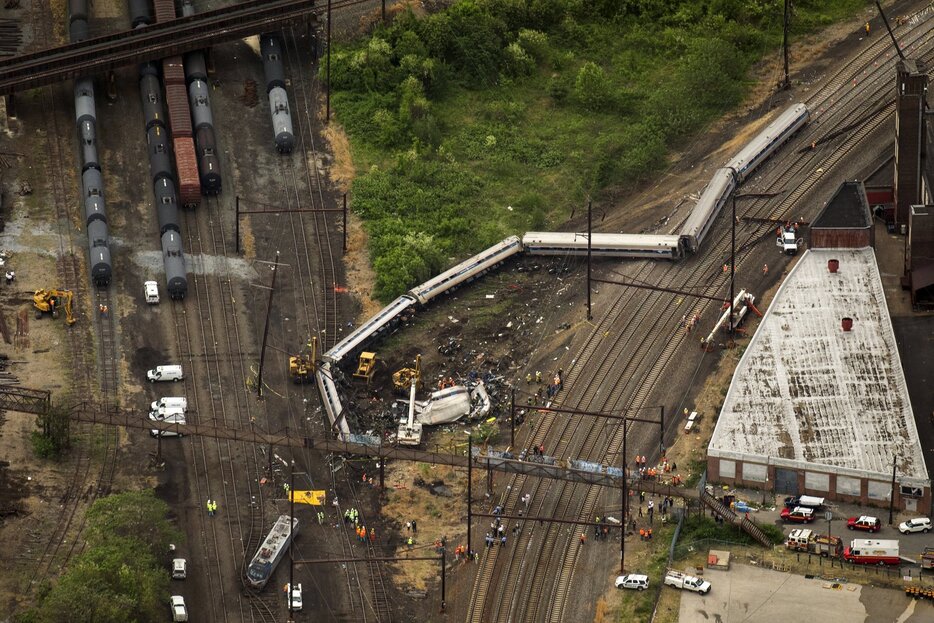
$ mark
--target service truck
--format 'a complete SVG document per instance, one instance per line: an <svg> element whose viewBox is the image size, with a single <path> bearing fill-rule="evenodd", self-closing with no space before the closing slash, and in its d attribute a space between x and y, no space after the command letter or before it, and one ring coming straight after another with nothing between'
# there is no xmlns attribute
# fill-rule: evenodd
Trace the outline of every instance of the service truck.
<svg viewBox="0 0 934 623"><path fill-rule="evenodd" d="M818 534L814 531L809 529L795 529L790 532L786 540L786 548L797 551L802 551L832 557L840 557L843 552L843 545L840 537Z"/></svg>
<svg viewBox="0 0 934 623"><path fill-rule="evenodd" d="M796 255L799 247L803 243L803 239L798 239L797 234L797 228L794 224L779 228L776 243L776 244L785 255Z"/></svg>
<svg viewBox="0 0 934 623"><path fill-rule="evenodd" d="M687 575L678 571L670 570L665 574L664 584L677 588L705 594L709 592L711 588L710 582L693 576Z"/></svg>
<svg viewBox="0 0 934 623"><path fill-rule="evenodd" d="M934 569L934 547L925 546L922 553L921 558L921 565L922 569Z"/></svg>
<svg viewBox="0 0 934 623"><path fill-rule="evenodd" d="M876 564L881 565L890 564L894 565L901 563L898 540L855 539L844 549L843 558L847 561L858 564Z"/></svg>

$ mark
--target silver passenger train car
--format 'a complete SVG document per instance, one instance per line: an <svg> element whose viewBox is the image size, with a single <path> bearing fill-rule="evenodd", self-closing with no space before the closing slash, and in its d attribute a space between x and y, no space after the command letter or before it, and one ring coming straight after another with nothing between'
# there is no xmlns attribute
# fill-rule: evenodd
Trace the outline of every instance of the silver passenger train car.
<svg viewBox="0 0 934 623"><path fill-rule="evenodd" d="M592 233L592 241L590 245L590 252L593 256L641 259L678 259L683 255L679 235L657 235ZM569 255L586 256L588 252L588 237L586 232L526 232L522 238L523 251L531 255Z"/></svg>

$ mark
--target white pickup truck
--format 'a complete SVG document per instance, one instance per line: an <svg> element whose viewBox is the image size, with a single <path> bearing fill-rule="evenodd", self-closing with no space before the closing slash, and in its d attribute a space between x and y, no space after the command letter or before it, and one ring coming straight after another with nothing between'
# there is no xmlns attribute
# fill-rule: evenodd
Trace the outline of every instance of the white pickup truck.
<svg viewBox="0 0 934 623"><path fill-rule="evenodd" d="M666 574L664 580L664 584L677 588L705 594L710 591L711 585L708 581L676 571L670 570Z"/></svg>

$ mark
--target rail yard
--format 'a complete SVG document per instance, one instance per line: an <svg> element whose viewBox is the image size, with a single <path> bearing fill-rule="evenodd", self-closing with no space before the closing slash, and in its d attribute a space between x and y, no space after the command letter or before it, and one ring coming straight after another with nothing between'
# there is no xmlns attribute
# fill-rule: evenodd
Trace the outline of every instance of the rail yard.
<svg viewBox="0 0 934 623"><path fill-rule="evenodd" d="M710 326L731 315L734 294L765 311L797 259L774 245L775 227L813 221L841 181L867 178L893 150L895 52L890 37L840 38L796 74L790 89L772 90L673 165L664 186L629 194L622 206L609 206L594 236L581 214L553 231L519 232L408 291L384 307L373 303L347 269L347 214L340 214L348 184L330 169L342 155L326 137L325 99L319 66L327 13L321 4L276 1L306 15L283 25L258 3L141 1L34 0L17 9L27 35L21 53L34 56L57 46L70 54L104 36L128 46L91 78L37 61L35 72L63 71L54 78L22 77L23 91L0 75L0 87L15 94L3 114L4 150L18 155L2 172L0 249L14 274L0 297L0 319L11 372L1 391L50 390L52 404L73 412L71 449L58 464L41 464L28 446L35 419L11 409L0 413L0 501L4 567L15 570L0 582L0 598L14 616L28 607L83 550L87 509L97 500L123 490L153 489L170 507L188 566L172 585L173 619L200 621L592 621L620 604L613 580L634 552L667 548L668 542L646 544L668 506L727 519L760 543L769 543L761 525L782 522L768 510L751 518L713 487L685 487L682 477L701 470L716 413L696 406L707 401L719 408L727 391L704 381L721 374L748 341ZM934 7L898 3L904 17L894 30L902 52L934 69ZM236 29L255 18L257 29L198 52L185 24L224 24L225 14L236 15ZM332 24L346 35L380 13L379 2L334 2ZM53 288L72 297L76 324L33 313L34 291ZM680 595L682 619L699 603L714 612L724 570L707 575L709 595ZM659 613L680 593L650 574L646 586ZM438 418L412 441L405 439L405 415ZM159 398L184 395L175 419L159 414ZM178 364L178 382L156 382L147 370ZM642 494L661 507L655 524L643 519ZM322 451L322 440L344 442L367 452ZM463 387L470 398L456 417L446 413ZM350 256L367 257L359 238L350 237ZM139 418L139 425L121 427L98 423L123 418ZM301 504L297 491L321 496L315 504ZM643 465L652 480L629 479ZM130 30L149 42L134 50Z"/></svg>

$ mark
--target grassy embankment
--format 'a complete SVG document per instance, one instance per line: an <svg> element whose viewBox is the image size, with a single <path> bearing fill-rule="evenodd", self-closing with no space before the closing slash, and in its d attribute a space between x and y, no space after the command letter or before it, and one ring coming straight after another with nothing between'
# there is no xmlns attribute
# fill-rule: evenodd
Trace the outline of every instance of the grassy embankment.
<svg viewBox="0 0 934 623"><path fill-rule="evenodd" d="M358 175L352 186L353 210L365 220L370 239L370 256L377 275L376 297L387 300L465 255L514 233L557 226L589 197L645 182L664 168L669 154L741 101L755 82L776 83L779 70L752 76L751 67L765 57L777 57L781 39L782 1L738 0L715 2L634 0L629 2L558 0L461 0L446 10L423 18L404 11L368 39L336 48L332 58L333 109L348 134ZM867 3L861 0L804 0L796 2L792 28L795 37L852 14Z"/></svg>

